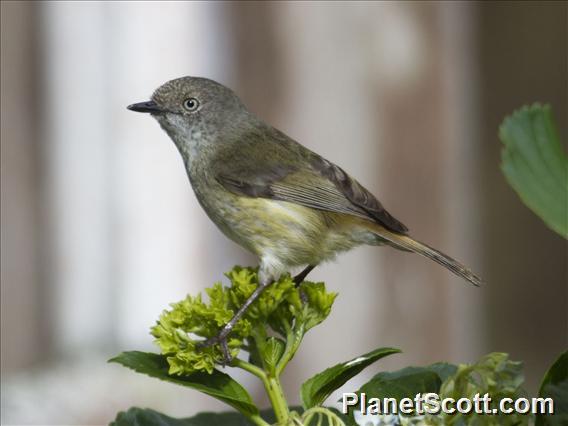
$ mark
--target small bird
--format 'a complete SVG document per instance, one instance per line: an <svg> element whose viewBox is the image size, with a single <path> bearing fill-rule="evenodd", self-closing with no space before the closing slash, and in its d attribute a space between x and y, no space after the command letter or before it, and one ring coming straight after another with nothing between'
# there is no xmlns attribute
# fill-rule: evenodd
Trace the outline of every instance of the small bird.
<svg viewBox="0 0 568 426"><path fill-rule="evenodd" d="M402 250L417 253L438 263L476 286L482 281L465 266L437 250L410 237L406 226L392 216L372 194L341 168L264 122L246 108L232 90L212 80L198 77L183 77L166 82L156 90L149 101L128 105L129 110L151 114L174 142L183 159L188 176L198 201L209 217L226 236L257 256L260 260L258 287L216 337L204 342L205 346L220 344L226 361L230 361L227 345L227 337L236 323L262 291L282 274L298 267L305 268L294 280L299 285L315 266L359 245L386 245Z"/></svg>

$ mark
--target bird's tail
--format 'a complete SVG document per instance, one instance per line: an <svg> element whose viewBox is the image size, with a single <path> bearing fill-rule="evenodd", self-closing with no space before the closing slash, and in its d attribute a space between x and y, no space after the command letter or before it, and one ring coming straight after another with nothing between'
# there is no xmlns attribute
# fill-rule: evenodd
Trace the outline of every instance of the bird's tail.
<svg viewBox="0 0 568 426"><path fill-rule="evenodd" d="M374 233L381 238L386 240L392 245L397 248L413 252L419 254L432 260L443 266L458 276L459 276L476 286L479 286L484 282L468 268L464 265L447 255L437 250L406 235L395 233L382 227L377 226L372 228Z"/></svg>

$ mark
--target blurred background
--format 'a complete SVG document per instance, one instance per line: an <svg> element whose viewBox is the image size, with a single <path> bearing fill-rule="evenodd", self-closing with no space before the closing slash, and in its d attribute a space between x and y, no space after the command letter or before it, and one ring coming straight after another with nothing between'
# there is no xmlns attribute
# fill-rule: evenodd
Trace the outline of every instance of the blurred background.
<svg viewBox="0 0 568 426"><path fill-rule="evenodd" d="M211 285L235 264L255 265L256 260L220 234L196 202L175 146L150 117L126 111L127 104L148 99L154 89L167 80L186 75L206 76L228 85L262 118L346 169L373 192L393 214L411 229L412 235L464 261L487 280L485 288L474 288L427 259L386 248L360 248L316 269L310 278L325 281L330 289L341 293L328 320L310 333L284 378L290 400L297 403L299 384L324 367L381 346L396 346L405 352L385 360L342 389L352 390L378 370L439 361L472 362L489 351L504 351L525 362L526 386L534 394L545 370L568 344L567 245L522 204L501 175L497 129L503 117L522 105L538 101L552 104L562 140L567 140L567 2L331 2L192 2L1 2L1 419L3 424L106 424L120 411L133 405L155 408L173 416L190 416L198 411L228 408L198 393L135 374L106 360L123 350L157 350L148 331L167 304ZM257 399L263 400L259 382L238 373Z"/></svg>

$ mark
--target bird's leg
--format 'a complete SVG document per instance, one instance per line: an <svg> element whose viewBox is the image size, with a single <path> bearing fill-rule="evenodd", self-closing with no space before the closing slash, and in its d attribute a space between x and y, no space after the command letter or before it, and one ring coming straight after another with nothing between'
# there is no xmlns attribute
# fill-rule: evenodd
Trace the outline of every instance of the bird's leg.
<svg viewBox="0 0 568 426"><path fill-rule="evenodd" d="M314 269L316 265L309 265L297 275L293 278L294 284L295 282L295 286L297 289L300 285L305 279L310 272ZM300 297L303 303L303 304L307 304L308 300L307 296L304 291L300 288Z"/></svg>
<svg viewBox="0 0 568 426"><path fill-rule="evenodd" d="M232 317L230 321L225 324L218 335L208 339L198 344L198 348L209 347L215 344L220 344L224 358L224 365L229 364L232 360L228 347L227 338L230 333L236 324L243 316L249 307L273 281L262 282L262 280L254 291L238 310L236 314Z"/></svg>
<svg viewBox="0 0 568 426"><path fill-rule="evenodd" d="M317 265L309 265L297 275L293 278L293 280L296 286L297 287L304 281L307 276L316 266Z"/></svg>
<svg viewBox="0 0 568 426"><path fill-rule="evenodd" d="M261 281L255 290L243 304L227 324L223 327L218 335L201 342L198 346L198 348L208 347L217 344L221 346L224 358L224 363L227 364L231 362L232 358L229 351L227 340L228 336L236 324L243 316L252 303L258 298L265 288L269 286L274 281L268 280L261 280ZM293 278L294 282L297 288L306 277L315 267L315 265L308 265L303 271ZM303 303L307 303L305 295L302 291L301 295Z"/></svg>

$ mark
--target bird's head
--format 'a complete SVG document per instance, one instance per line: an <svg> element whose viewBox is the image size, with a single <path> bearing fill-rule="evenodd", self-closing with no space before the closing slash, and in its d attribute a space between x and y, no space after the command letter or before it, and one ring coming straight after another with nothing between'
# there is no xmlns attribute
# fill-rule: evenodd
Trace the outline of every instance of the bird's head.
<svg viewBox="0 0 568 426"><path fill-rule="evenodd" d="M156 119L178 146L189 143L193 140L200 139L212 141L220 138L225 131L241 121L248 112L236 94L228 88L210 79L189 76L168 81L157 89L152 96L151 100L130 105L126 108L133 111L149 113Z"/></svg>

